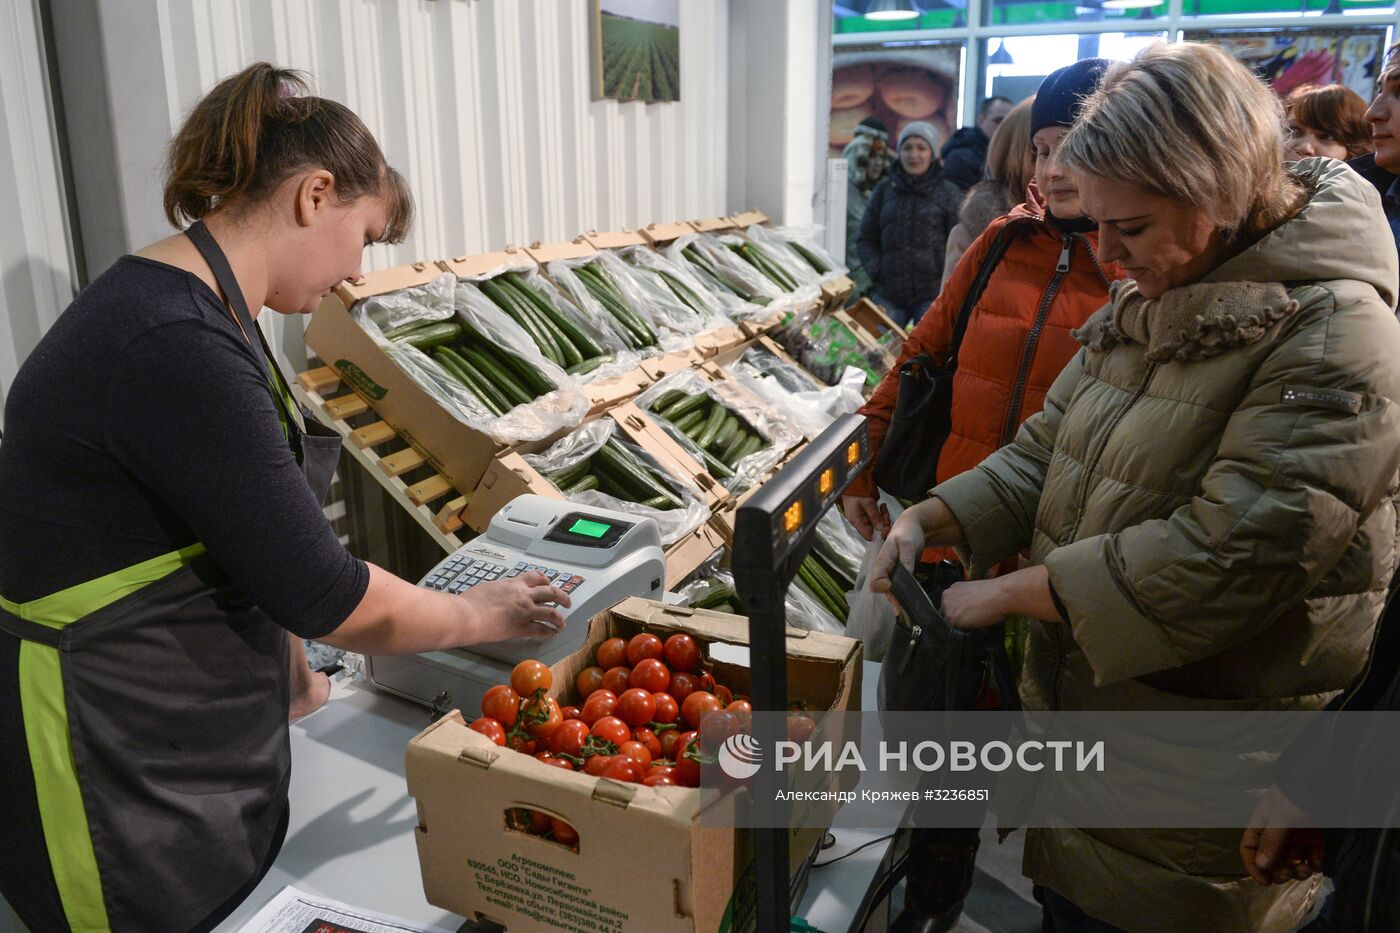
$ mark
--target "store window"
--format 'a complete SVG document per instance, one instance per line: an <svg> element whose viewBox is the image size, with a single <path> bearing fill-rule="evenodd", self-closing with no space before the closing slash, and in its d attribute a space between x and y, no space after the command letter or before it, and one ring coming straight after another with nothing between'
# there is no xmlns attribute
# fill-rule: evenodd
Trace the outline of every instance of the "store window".
<svg viewBox="0 0 1400 933"><path fill-rule="evenodd" d="M847 33L874 33L886 31L895 31L964 28L968 25L965 14L966 4L965 0L955 3L944 0L921 0L914 9L915 16L896 19L872 19L865 16L864 11L868 6L867 0L840 0L834 7L835 17L834 32L838 34Z"/></svg>
<svg viewBox="0 0 1400 933"><path fill-rule="evenodd" d="M1167 37L1165 31L1150 32L1075 34L997 38L986 40L984 47L985 77L984 96L1000 95L1018 101L1035 93L1041 82L1050 72L1085 58L1100 57L1115 60L1128 60L1144 48Z"/></svg>
<svg viewBox="0 0 1400 933"><path fill-rule="evenodd" d="M1068 0L1064 2L1049 0L991 0L986 5L988 25L1004 25L1042 23L1127 23L1133 20L1152 19L1168 16L1167 0Z"/></svg>
<svg viewBox="0 0 1400 933"><path fill-rule="evenodd" d="M1280 16L1319 15L1381 15L1394 14L1396 7L1394 0L1182 0L1182 17L1214 16L1265 16L1277 20Z"/></svg>

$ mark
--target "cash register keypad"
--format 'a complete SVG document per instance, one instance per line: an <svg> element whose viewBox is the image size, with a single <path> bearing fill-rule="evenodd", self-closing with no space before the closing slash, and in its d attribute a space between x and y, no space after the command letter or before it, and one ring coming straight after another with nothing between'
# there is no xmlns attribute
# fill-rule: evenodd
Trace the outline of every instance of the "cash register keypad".
<svg viewBox="0 0 1400 933"><path fill-rule="evenodd" d="M522 562L516 564L513 568L483 560L475 560L468 555L455 555L424 579L422 586L452 594L459 594L479 583L514 577L530 571L539 571L549 578L552 584L565 592L571 593L585 581L583 577L543 566Z"/></svg>

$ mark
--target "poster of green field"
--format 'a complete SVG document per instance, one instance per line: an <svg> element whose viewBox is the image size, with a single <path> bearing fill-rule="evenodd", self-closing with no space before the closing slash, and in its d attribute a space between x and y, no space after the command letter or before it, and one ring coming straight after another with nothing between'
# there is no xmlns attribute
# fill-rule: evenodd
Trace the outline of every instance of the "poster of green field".
<svg viewBox="0 0 1400 933"><path fill-rule="evenodd" d="M680 99L680 0L590 0L593 19L594 68L593 99L606 99L654 101L676 101Z"/></svg>

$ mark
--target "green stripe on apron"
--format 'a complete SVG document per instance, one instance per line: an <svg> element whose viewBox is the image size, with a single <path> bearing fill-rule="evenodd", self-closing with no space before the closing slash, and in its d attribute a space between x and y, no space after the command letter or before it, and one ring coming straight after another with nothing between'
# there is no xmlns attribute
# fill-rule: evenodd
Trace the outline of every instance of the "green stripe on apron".
<svg viewBox="0 0 1400 933"><path fill-rule="evenodd" d="M53 874L69 925L75 931L108 930L109 924L83 799L73 760L59 649L26 639L19 646L19 686L26 739L32 765L37 800ZM206 551L203 544L196 544L30 602L18 605L0 596L0 607L23 619L57 630L169 575Z"/></svg>

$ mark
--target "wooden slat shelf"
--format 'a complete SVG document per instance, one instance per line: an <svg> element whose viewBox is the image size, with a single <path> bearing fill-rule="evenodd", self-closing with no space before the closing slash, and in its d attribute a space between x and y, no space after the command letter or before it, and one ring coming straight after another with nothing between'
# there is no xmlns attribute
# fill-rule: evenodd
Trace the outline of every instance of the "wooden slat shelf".
<svg viewBox="0 0 1400 933"><path fill-rule="evenodd" d="M292 392L322 423L336 431L347 441L345 449L424 529L447 553L456 550L471 536L470 532L459 534L465 527L460 515L470 498L455 489L445 477L437 473L417 478L430 469L424 456L400 437L391 426L380 420L354 427L348 421L369 411L369 407L360 396L347 391L335 370L324 366L298 374ZM415 478L405 478L416 471Z"/></svg>

